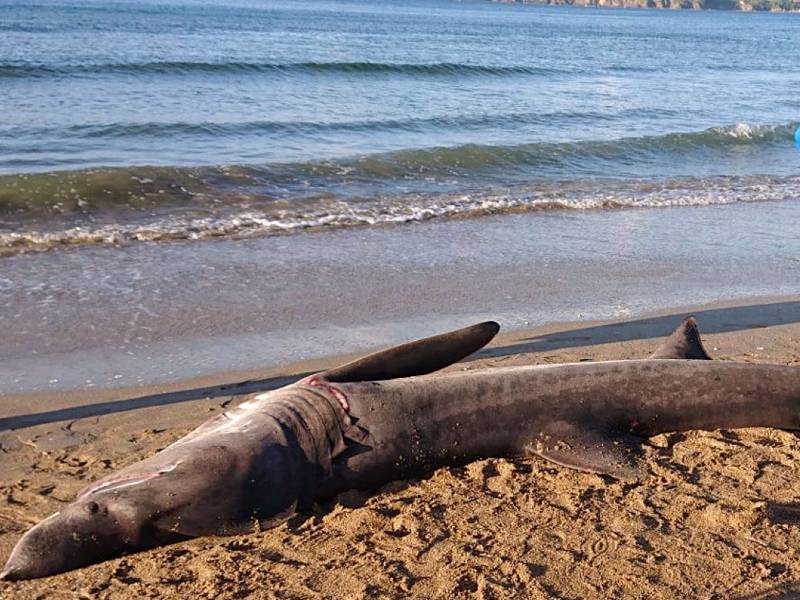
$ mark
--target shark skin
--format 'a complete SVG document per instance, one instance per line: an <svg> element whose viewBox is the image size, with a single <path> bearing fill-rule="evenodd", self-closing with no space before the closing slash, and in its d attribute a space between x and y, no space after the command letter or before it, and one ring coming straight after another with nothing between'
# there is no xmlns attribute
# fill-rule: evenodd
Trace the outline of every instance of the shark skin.
<svg viewBox="0 0 800 600"><path fill-rule="evenodd" d="M610 475L620 479L641 479L636 454L642 439L665 432L761 427L800 428L800 371L789 367L715 362L659 359L507 368L500 373L477 371L395 381L342 384L338 387L349 400L351 417L368 435L359 442L366 450L339 458L334 465L334 482L347 487L366 488L381 484L388 472L399 478L415 475L443 464L457 464L484 457L531 453L578 470Z"/></svg>
<svg viewBox="0 0 800 600"><path fill-rule="evenodd" d="M489 322L389 349L274 391L256 395L234 409L207 422L162 451L92 484L64 509L33 527L17 543L0 577L17 580L51 575L128 553L197 536L234 534L276 524L297 510L348 489L371 489L392 480L424 474L439 466L461 464L483 457L534 454L563 466L631 481L646 478L638 459L641 443L654 434L688 430L751 427L800 428L800 368L714 361L704 351L694 318L686 318L649 359L487 369L429 375L481 348L497 334L498 324Z"/></svg>

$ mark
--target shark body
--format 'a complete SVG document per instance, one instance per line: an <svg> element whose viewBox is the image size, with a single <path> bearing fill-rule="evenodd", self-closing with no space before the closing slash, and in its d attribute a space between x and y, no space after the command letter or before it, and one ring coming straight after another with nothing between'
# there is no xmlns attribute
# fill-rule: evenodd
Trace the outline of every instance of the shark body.
<svg viewBox="0 0 800 600"><path fill-rule="evenodd" d="M19 541L0 576L8 580L51 575L130 552L198 536L232 534L272 525L310 504L349 489L370 489L392 480L423 474L440 465L462 464L481 457L534 454L564 466L630 480L645 477L638 460L640 444L649 436L673 431L764 426L791 429L800 428L800 368L711 361L702 346L694 320L690 316L649 359L471 370L435 375L429 374L482 348L498 331L497 323L489 322L393 348L273 391L255 395L237 407L208 421L161 452L91 484L65 509L34 526Z"/></svg>

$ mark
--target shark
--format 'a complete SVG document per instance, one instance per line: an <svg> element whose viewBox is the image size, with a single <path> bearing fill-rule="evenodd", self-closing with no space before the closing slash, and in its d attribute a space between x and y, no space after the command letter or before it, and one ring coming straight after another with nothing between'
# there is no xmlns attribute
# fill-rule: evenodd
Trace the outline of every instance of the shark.
<svg viewBox="0 0 800 600"><path fill-rule="evenodd" d="M394 347L307 377L281 388L249 396L244 402L204 423L160 452L94 482L61 510L35 525L20 538L0 574L1 579L16 580L54 575L125 554L200 536L237 534L274 525L317 502L351 489L371 490L393 480L421 476L442 465L457 465L485 457L534 455L565 467L628 481L646 482L647 474L641 459L642 444L657 433L754 427L800 429L800 369L789 366L711 360L703 346L695 318L688 316L648 359L468 369L435 373L483 348L497 333L500 325L490 321Z"/></svg>

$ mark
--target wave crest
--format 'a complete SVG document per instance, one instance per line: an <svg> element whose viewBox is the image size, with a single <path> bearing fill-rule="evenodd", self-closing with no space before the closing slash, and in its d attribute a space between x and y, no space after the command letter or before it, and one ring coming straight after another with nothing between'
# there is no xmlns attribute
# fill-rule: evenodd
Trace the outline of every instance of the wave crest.
<svg viewBox="0 0 800 600"><path fill-rule="evenodd" d="M683 179L654 182L553 182L501 191L488 191L470 194L413 195L375 199L356 203L327 198L318 198L293 206L289 203L276 203L259 207L229 207L214 214L199 217L195 214L173 214L168 217L144 222L89 224L52 230L0 231L0 256L74 245L116 245L144 241L193 240L221 237L247 237L336 228L398 224L445 218L465 218L496 214L561 210L606 210L660 208L787 200L800 197L800 178L748 177L743 178Z"/></svg>
<svg viewBox="0 0 800 600"><path fill-rule="evenodd" d="M212 74L283 73L292 74L299 73L392 74L422 76L485 75L493 76L513 75L555 75L568 72L560 69L526 66L485 65L461 63L388 63L366 62L310 62L288 63L252 62L159 61L157 62L81 64L69 65L23 64L10 63L0 64L0 78L39 77L110 74L132 74L186 75L195 73Z"/></svg>

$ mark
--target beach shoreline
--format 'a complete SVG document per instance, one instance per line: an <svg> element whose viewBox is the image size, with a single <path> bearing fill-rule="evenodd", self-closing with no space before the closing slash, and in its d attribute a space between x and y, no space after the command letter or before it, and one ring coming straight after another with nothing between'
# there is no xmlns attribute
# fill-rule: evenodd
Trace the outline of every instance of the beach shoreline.
<svg viewBox="0 0 800 600"><path fill-rule="evenodd" d="M22 599L38 597L222 597L360 598L375 597L628 597L633 598L708 597L767 598L771 590L791 589L800 571L800 557L792 550L800 540L800 510L793 486L800 464L800 441L790 432L755 429L659 436L645 449L650 478L634 489L595 475L580 474L533 459L489 459L458 467L440 469L426 479L392 484L376 495L348 494L271 531L227 538L206 538L129 556L44 580L0 585L0 594ZM0 437L0 557L5 557L22 531L54 510L92 480L164 447L210 416L245 399L246 393L287 383L306 372L323 369L353 357L347 355L211 379L138 390L107 390L105 396L47 398L51 410L20 414L20 404L2 402ZM626 320L562 323L502 333L486 350L448 369L492 368L502 366L646 357L686 313L696 313L707 349L716 359L800 365L800 296L746 302L734 301L675 309Z"/></svg>
<svg viewBox="0 0 800 600"><path fill-rule="evenodd" d="M483 320L497 319L506 330L522 330L552 322L603 320L648 314L671 307L701 305L724 298L740 302L750 298L796 294L800 241L784 223L800 220L800 205L793 202L771 203L769 214L758 204L644 210L496 215L473 220L434 221L399 227L355 229L239 240L228 239L72 249L2 258L0 330L0 387L6 395L90 392L101 389L128 389L152 384L167 385L207 376L320 359L333 353L355 353Z"/></svg>
<svg viewBox="0 0 800 600"><path fill-rule="evenodd" d="M293 361L262 367L209 373L189 379L121 388L99 388L23 393L0 394L0 431L29 427L45 422L92 417L128 410L193 401L201 397L240 396L287 385L307 375L340 365L392 344L386 344L365 348L360 351L325 355L312 359ZM575 345L585 348L658 338L671 332L671 327L686 315L695 315L702 323L705 336L737 330L736 319L761 328L800 322L800 295L784 295L728 299L710 303L684 305L648 311L625 318L563 321L555 321L532 327L504 328L487 348L464 361L470 363L511 354L525 355L533 363L550 351ZM443 332L432 329L430 335ZM461 326L472 324L466 321Z"/></svg>

